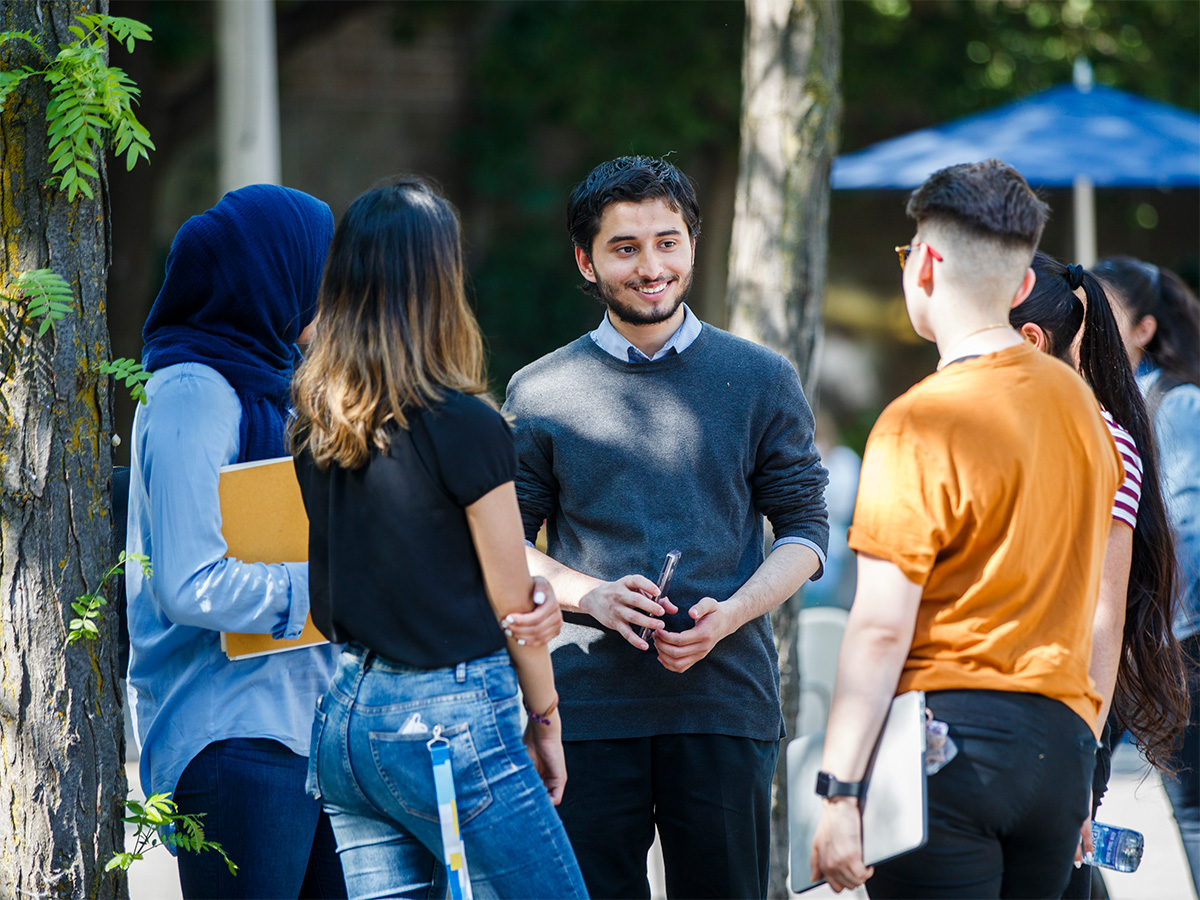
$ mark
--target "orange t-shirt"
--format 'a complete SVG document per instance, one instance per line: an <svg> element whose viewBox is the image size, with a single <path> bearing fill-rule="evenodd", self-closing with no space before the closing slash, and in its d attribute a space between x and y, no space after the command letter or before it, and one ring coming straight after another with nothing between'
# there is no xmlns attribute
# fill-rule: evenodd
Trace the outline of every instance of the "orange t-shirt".
<svg viewBox="0 0 1200 900"><path fill-rule="evenodd" d="M1122 477L1122 462L1089 388L1068 366L1026 344L957 362L920 382L890 405L875 424L867 443L849 546L891 562L923 590L912 646L897 691L980 689L1038 693L1064 702L1095 730L1101 701L1088 674L1093 620L1114 495Z"/></svg>

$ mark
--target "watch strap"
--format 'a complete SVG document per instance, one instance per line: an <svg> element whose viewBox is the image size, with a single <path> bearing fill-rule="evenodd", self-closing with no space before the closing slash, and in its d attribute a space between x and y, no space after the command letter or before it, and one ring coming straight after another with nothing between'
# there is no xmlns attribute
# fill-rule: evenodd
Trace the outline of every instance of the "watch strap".
<svg viewBox="0 0 1200 900"><path fill-rule="evenodd" d="M859 798L862 793L863 782L844 782L837 779L828 772L820 771L817 776L815 792L820 796L828 798L833 798L845 796Z"/></svg>

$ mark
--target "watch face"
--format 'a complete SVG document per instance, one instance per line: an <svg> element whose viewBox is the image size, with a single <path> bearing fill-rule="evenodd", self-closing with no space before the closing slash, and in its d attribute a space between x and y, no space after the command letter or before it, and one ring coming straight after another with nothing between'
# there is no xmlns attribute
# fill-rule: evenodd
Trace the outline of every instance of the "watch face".
<svg viewBox="0 0 1200 900"><path fill-rule="evenodd" d="M816 789L816 793L821 796L828 796L830 784L830 775L826 772L822 771L817 774Z"/></svg>

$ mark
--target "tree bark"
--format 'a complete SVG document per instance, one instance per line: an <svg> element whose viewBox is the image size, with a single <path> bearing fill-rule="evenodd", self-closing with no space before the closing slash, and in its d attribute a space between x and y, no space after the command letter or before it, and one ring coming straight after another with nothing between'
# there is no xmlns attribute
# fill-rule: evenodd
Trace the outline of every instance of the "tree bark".
<svg viewBox="0 0 1200 900"><path fill-rule="evenodd" d="M105 284L109 247L103 175L94 202L80 193L73 204L47 183L46 84L37 78L26 80L0 112L0 154L4 161L0 191L0 281L8 294L19 272L49 267L73 285L77 308L39 339L21 304L0 302L0 472L4 484L0 507L0 810L0 897L127 897L124 873L104 873L104 862L123 845L122 803L128 791L123 760L123 719L116 667L115 610L107 609L101 618L101 640L68 646L66 641L73 599L92 588L113 560L110 553L111 402L108 379L97 374L99 364L110 357L105 318ZM0 3L0 29L30 30L39 38L46 60L20 41L3 48L6 66L27 64L40 70L72 36L67 30L75 15L106 10L103 0Z"/></svg>
<svg viewBox="0 0 1200 900"><path fill-rule="evenodd" d="M840 78L840 10L833 0L748 0L743 67L743 95L739 179L730 254L729 301L731 331L780 352L796 366L810 402L814 402L827 260L830 166L836 150L841 113ZM771 614L781 674L783 712L789 733L794 730L798 709L797 620L800 601L795 595ZM772 832L770 896L786 898L789 854L785 741L782 745L772 791Z"/></svg>

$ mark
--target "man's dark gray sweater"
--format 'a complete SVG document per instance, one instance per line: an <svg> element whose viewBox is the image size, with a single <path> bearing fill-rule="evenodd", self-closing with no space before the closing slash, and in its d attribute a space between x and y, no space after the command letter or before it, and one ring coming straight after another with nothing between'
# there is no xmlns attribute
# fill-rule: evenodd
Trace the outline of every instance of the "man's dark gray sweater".
<svg viewBox="0 0 1200 900"><path fill-rule="evenodd" d="M669 630L684 630L693 624L685 611L706 595L723 602L751 577L764 558L763 514L770 519L776 540L792 536L825 551L829 535L823 494L827 476L813 442L813 418L794 369L781 355L707 325L684 352L652 362L626 363L602 351L587 335L522 369L509 383L505 410L513 419L519 458L517 489L526 536L531 541L546 520L549 555L567 566L609 582L635 572L655 580L666 552L678 548L682 554L669 596L681 612L667 620ZM683 733L723 734L773 741L782 737L778 667L768 615L763 615L722 640L707 657L681 675L665 670L653 649L642 652L586 614L566 613L563 631L551 646L566 740L609 739Z"/></svg>

